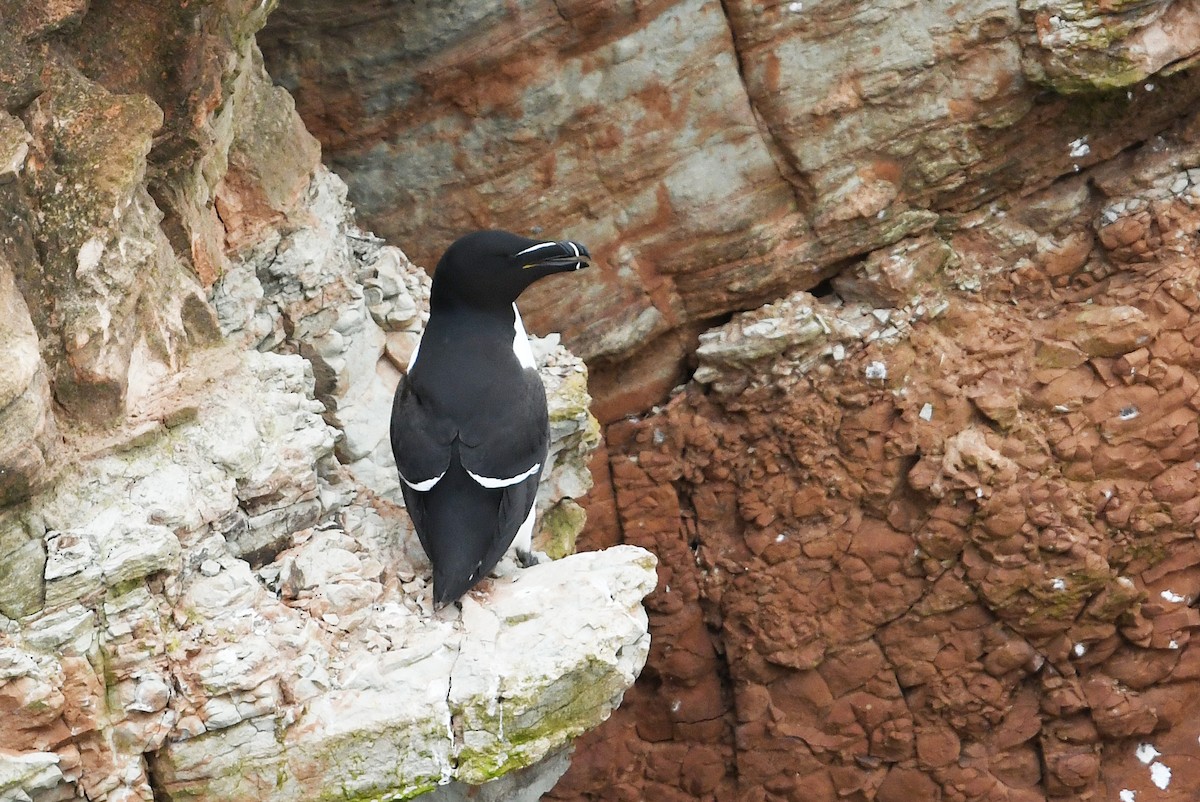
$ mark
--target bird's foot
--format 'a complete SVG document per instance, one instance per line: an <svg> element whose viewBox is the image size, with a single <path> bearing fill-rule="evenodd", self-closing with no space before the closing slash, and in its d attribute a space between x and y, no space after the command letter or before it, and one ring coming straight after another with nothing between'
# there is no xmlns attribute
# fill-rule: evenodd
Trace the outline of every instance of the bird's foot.
<svg viewBox="0 0 1200 802"><path fill-rule="evenodd" d="M445 622L455 622L461 618L462 610L462 604L461 600L456 600L452 601L446 601L433 604L430 613L431 617L437 620Z"/></svg>
<svg viewBox="0 0 1200 802"><path fill-rule="evenodd" d="M536 551L525 551L518 549L516 552L516 558L522 568L529 568L540 563L549 562L550 558L545 553Z"/></svg>

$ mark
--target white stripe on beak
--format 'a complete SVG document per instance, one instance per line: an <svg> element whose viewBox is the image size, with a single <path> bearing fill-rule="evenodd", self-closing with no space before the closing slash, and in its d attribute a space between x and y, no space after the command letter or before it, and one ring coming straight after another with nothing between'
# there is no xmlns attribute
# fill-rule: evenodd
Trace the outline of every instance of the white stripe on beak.
<svg viewBox="0 0 1200 802"><path fill-rule="evenodd" d="M516 256L522 256L537 250L549 247L558 247L558 243L554 242L544 242L525 249L517 253Z"/></svg>

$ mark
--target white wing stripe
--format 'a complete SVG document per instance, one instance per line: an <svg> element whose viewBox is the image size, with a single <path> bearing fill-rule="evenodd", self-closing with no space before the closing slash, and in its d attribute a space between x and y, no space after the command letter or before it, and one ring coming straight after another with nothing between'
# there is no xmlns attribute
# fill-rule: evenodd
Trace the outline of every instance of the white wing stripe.
<svg viewBox="0 0 1200 802"><path fill-rule="evenodd" d="M421 492L426 492L432 489L443 477L446 474L444 473L429 479L416 482L411 482L402 475L400 477L405 484L412 489Z"/></svg>
<svg viewBox="0 0 1200 802"><path fill-rule="evenodd" d="M485 488L494 489L505 487L518 483L531 476L541 468L541 463L536 463L530 469L519 475L511 478L503 479L492 478L478 475L472 472L468 471L470 477Z"/></svg>

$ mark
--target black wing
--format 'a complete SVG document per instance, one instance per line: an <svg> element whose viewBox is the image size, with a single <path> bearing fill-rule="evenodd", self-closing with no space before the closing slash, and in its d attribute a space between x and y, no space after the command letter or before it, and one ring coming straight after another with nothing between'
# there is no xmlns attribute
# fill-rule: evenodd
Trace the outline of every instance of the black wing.
<svg viewBox="0 0 1200 802"><path fill-rule="evenodd" d="M548 413L544 388L536 371L527 368L513 391L479 404L459 427L422 402L406 376L398 388L392 414L391 442L402 481L401 490L421 544L434 565L435 600L442 602L457 598L493 568L507 550L533 508L549 445ZM429 486L414 489L424 481Z"/></svg>
<svg viewBox="0 0 1200 802"><path fill-rule="evenodd" d="M430 530L427 513L427 493L416 490L409 484L422 485L445 475L450 465L452 444L457 431L452 422L442 418L422 400L411 383L409 375L401 378L394 397L390 426L390 441L397 468L401 478L401 490L406 507L422 546L427 555L431 553Z"/></svg>
<svg viewBox="0 0 1200 802"><path fill-rule="evenodd" d="M528 475L533 467L544 462L548 450L549 438L548 410L544 386L536 370L529 368L522 370L521 380L511 395L488 407L486 415L473 416L459 431L461 460L466 470L474 475L496 480L505 480Z"/></svg>
<svg viewBox="0 0 1200 802"><path fill-rule="evenodd" d="M397 468L403 480L412 484L419 484L444 474L449 466L451 452L450 447L457 431L452 421L441 417L421 399L413 387L407 375L400 379L394 398L390 426L390 441Z"/></svg>
<svg viewBox="0 0 1200 802"><path fill-rule="evenodd" d="M549 444L549 424L545 389L535 369L524 369L517 395L492 411L490 425L477 429L469 427L461 431L459 455L466 470L472 474L497 480L521 479L503 485L494 537L491 547L483 560L484 571L490 570L509 548L517 532L534 506L539 480L545 468Z"/></svg>

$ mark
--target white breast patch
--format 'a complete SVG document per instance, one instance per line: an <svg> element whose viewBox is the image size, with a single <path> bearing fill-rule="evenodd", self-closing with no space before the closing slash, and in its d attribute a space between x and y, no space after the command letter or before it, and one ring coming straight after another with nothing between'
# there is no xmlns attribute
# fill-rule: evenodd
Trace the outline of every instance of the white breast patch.
<svg viewBox="0 0 1200 802"><path fill-rule="evenodd" d="M422 334L418 339L417 343L413 351L405 371L407 375L411 373L418 357L421 341L423 338L423 331Z"/></svg>
<svg viewBox="0 0 1200 802"><path fill-rule="evenodd" d="M515 319L513 348L514 354L523 368L532 368L536 367L530 343L519 312L514 302L513 307Z"/></svg>

